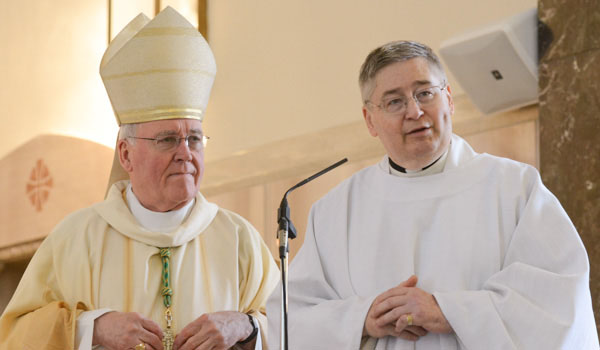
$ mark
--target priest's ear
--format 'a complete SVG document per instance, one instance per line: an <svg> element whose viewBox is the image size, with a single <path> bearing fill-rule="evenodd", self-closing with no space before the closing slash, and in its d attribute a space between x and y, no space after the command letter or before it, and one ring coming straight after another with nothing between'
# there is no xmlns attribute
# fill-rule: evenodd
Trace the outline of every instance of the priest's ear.
<svg viewBox="0 0 600 350"><path fill-rule="evenodd" d="M363 116L367 127L371 136L376 137L378 136L376 129L374 124L372 111L368 108L367 104L365 103L362 108Z"/></svg>
<svg viewBox="0 0 600 350"><path fill-rule="evenodd" d="M454 105L454 101L453 101L451 88L449 84L446 85L446 90L447 92L446 97L449 109L451 115L454 115L455 108Z"/></svg>
<svg viewBox="0 0 600 350"><path fill-rule="evenodd" d="M128 173L132 171L133 169L132 163L130 158L131 154L130 149L133 146L129 143L127 138L123 138L118 140L116 150L118 153L120 163L123 169Z"/></svg>

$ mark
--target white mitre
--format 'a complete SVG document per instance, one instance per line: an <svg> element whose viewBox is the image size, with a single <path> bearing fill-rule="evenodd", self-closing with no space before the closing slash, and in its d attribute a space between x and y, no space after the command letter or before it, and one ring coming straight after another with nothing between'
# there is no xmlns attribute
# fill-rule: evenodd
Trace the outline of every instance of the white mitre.
<svg viewBox="0 0 600 350"><path fill-rule="evenodd" d="M112 105L118 125L179 118L202 120L209 98L216 73L216 63L209 45L196 28L174 9L167 7L151 20L143 14L138 15L115 37L106 50L100 65L100 73ZM109 183L109 187L116 181L129 178L127 173L121 168L116 150Z"/></svg>
<svg viewBox="0 0 600 350"><path fill-rule="evenodd" d="M215 59L207 42L193 25L171 7L166 7L151 21L143 14L138 15L116 36L107 49L101 61L100 72L119 125L166 119L188 118L201 120L208 102L216 71Z"/></svg>

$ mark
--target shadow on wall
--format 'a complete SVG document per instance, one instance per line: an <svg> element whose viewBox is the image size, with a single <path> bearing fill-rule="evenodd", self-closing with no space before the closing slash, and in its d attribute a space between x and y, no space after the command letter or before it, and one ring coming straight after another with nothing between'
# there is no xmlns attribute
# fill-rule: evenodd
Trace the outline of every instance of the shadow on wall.
<svg viewBox="0 0 600 350"><path fill-rule="evenodd" d="M0 313L2 313L10 300L25 270L29 263L30 259L16 261L8 263L0 263L0 285L2 286L0 289Z"/></svg>

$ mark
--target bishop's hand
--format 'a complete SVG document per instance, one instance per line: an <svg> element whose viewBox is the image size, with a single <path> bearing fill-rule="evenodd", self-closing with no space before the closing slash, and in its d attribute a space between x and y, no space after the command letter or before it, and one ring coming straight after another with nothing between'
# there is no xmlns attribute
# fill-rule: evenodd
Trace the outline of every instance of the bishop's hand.
<svg viewBox="0 0 600 350"><path fill-rule="evenodd" d="M173 350L221 350L230 349L238 342L245 339L252 333L253 329L246 314L234 311L222 311L213 313L204 314L186 326L176 335ZM254 349L254 340L243 345L250 349Z"/></svg>
<svg viewBox="0 0 600 350"><path fill-rule="evenodd" d="M163 350L162 339L162 331L159 325L153 321L133 312L120 312L112 311L101 316L94 321L93 345L101 345L105 348L110 350L133 349L137 344L144 343L147 350Z"/></svg>

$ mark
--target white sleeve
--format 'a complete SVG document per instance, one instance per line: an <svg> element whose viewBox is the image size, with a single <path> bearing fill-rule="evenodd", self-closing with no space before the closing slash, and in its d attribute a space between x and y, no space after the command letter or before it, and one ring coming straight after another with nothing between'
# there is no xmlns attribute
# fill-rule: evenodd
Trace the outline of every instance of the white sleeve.
<svg viewBox="0 0 600 350"><path fill-rule="evenodd" d="M589 264L584 246L575 228L555 197L538 180L532 190L525 206L519 213L518 223L508 247L502 269L487 280L481 290L435 292L435 297L462 344L469 349L599 349L598 336L594 318L589 287Z"/></svg>
<svg viewBox="0 0 600 350"><path fill-rule="evenodd" d="M94 321L101 316L108 312L114 311L110 309L97 309L99 310L88 311L82 312L77 319L76 331L75 348L79 350L91 350L94 330Z"/></svg>
<svg viewBox="0 0 600 350"><path fill-rule="evenodd" d="M263 349L262 344L262 339L260 329L260 324L259 322L255 322L256 325L258 329L258 332L256 337L255 350L261 350Z"/></svg>

